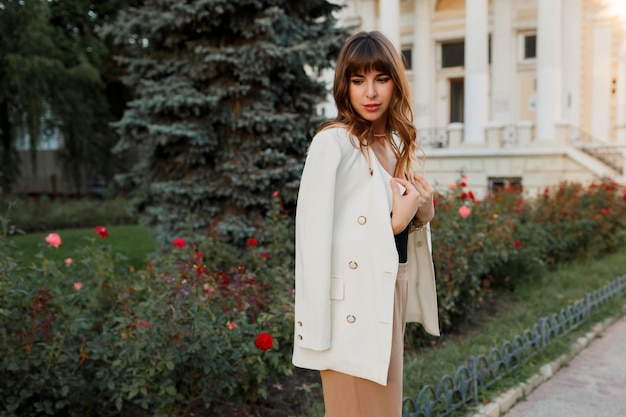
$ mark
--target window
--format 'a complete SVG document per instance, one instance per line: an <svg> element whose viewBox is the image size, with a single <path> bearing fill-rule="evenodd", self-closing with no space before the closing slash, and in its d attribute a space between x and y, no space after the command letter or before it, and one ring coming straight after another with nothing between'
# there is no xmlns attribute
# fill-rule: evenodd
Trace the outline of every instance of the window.
<svg viewBox="0 0 626 417"><path fill-rule="evenodd" d="M523 190L521 177L489 177L488 180L488 189L489 193L495 193L505 191L513 191L520 192Z"/></svg>
<svg viewBox="0 0 626 417"><path fill-rule="evenodd" d="M524 59L529 59L536 58L536 34L531 34L533 35L524 35Z"/></svg>
<svg viewBox="0 0 626 417"><path fill-rule="evenodd" d="M450 84L450 123L459 122L464 122L464 78L455 78L449 80Z"/></svg>
<svg viewBox="0 0 626 417"><path fill-rule="evenodd" d="M402 49L402 55L406 71L407 70L411 70L412 68L412 49L409 47Z"/></svg>
<svg viewBox="0 0 626 417"><path fill-rule="evenodd" d="M460 42L447 43L441 44L441 56L442 68L456 67L464 65L464 41L458 41Z"/></svg>

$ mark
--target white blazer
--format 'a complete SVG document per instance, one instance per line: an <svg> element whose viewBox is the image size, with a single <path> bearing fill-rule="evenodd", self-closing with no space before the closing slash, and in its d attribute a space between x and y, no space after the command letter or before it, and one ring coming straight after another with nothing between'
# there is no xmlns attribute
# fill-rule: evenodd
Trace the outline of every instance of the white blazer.
<svg viewBox="0 0 626 417"><path fill-rule="evenodd" d="M295 320L293 362L295 366L318 370L328 369L367 379L386 385L390 358L395 284L398 267L398 257L390 219L392 197L388 174L368 147L366 156L351 142L349 133L344 128L332 128L319 133L312 139L302 175L296 211L295 288ZM435 284L428 229L424 229L409 235L408 258L410 275L407 314L407 321L418 321L429 334L439 335Z"/></svg>

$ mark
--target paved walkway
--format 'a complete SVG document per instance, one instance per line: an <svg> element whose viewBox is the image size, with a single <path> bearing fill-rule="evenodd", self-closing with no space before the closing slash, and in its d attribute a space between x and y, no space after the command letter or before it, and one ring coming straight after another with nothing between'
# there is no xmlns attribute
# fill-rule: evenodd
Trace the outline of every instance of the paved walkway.
<svg viewBox="0 0 626 417"><path fill-rule="evenodd" d="M528 395L526 400L522 400L505 413L505 417L622 417L626 416L626 315L612 324L591 341L590 345L567 363L549 379L540 385Z"/></svg>

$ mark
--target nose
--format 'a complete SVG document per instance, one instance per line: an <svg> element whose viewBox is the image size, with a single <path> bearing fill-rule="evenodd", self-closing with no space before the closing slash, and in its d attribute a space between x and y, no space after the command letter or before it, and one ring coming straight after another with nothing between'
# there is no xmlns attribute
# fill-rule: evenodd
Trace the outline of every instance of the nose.
<svg viewBox="0 0 626 417"><path fill-rule="evenodd" d="M369 98L373 98L377 96L377 92L375 87L375 83L368 83L367 89L366 92L366 96Z"/></svg>

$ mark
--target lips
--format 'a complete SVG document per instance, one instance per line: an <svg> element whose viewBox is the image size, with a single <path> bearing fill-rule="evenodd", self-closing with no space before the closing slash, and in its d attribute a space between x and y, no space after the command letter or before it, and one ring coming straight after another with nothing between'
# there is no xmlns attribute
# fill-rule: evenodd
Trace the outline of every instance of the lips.
<svg viewBox="0 0 626 417"><path fill-rule="evenodd" d="M380 105L381 104L368 104L363 107L369 112L374 112L379 109Z"/></svg>

